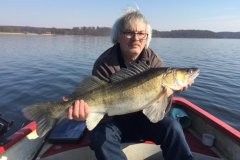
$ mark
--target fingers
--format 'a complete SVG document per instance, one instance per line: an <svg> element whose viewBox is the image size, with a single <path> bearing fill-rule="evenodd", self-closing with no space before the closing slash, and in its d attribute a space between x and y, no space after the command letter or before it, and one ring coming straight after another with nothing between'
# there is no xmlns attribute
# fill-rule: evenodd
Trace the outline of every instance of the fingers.
<svg viewBox="0 0 240 160"><path fill-rule="evenodd" d="M89 112L89 108L88 104L84 102L85 106L84 104L84 109L86 117L88 116Z"/></svg>
<svg viewBox="0 0 240 160"><path fill-rule="evenodd" d="M72 115L75 120L76 120L80 119L80 115L85 116L79 111L81 110L80 107L82 107L78 104L80 104L79 100L76 100L74 104L73 111L73 115Z"/></svg>
<svg viewBox="0 0 240 160"><path fill-rule="evenodd" d="M188 81L190 82L185 86L181 88L178 92L179 93L180 93L186 90L191 86L194 84L194 80L190 80L192 81Z"/></svg>
<svg viewBox="0 0 240 160"><path fill-rule="evenodd" d="M70 106L68 109L68 111L67 115L68 119L71 119L69 120L73 119L73 115L72 117L73 113L73 106Z"/></svg>
<svg viewBox="0 0 240 160"><path fill-rule="evenodd" d="M68 110L67 117L70 119L72 119L80 121L86 120L87 117L89 113L89 108L87 103L82 100L76 100L73 106L70 106Z"/></svg>
<svg viewBox="0 0 240 160"><path fill-rule="evenodd" d="M186 89L194 84L194 80L191 80L187 86Z"/></svg>
<svg viewBox="0 0 240 160"><path fill-rule="evenodd" d="M193 85L194 81L195 80L191 80L188 84L188 85L183 87L181 90L181 92L186 90L191 86Z"/></svg>

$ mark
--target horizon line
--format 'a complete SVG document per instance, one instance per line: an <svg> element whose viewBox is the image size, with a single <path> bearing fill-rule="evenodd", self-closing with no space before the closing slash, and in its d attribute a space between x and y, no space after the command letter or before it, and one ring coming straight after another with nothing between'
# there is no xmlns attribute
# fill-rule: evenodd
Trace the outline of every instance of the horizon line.
<svg viewBox="0 0 240 160"><path fill-rule="evenodd" d="M89 28L91 27L98 28L96 27L103 28L107 28L111 29L113 27L99 26L83 26L67 27L49 27L37 26L21 25L0 25L0 27L25 27L40 28L49 28L62 29L66 29L81 28L85 27ZM231 32L236 33L240 32L240 31L214 31L206 29L180 29L164 30L160 30L152 28L152 32L154 29L155 31L164 32L179 31L210 31L215 33L222 32Z"/></svg>

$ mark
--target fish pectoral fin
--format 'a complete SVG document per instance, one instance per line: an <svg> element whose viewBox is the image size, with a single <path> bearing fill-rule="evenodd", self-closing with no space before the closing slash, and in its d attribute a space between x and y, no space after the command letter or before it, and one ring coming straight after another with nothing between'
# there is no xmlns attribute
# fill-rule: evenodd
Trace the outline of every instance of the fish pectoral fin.
<svg viewBox="0 0 240 160"><path fill-rule="evenodd" d="M162 96L155 102L149 107L144 109L143 112L144 116L145 114L151 122L156 123L163 119L165 115L165 111L167 107L168 103L168 98L166 94L165 94Z"/></svg>
<svg viewBox="0 0 240 160"><path fill-rule="evenodd" d="M90 129L90 131L95 128L100 121L104 116L104 113L89 113L89 114L86 120L86 125L89 131Z"/></svg>

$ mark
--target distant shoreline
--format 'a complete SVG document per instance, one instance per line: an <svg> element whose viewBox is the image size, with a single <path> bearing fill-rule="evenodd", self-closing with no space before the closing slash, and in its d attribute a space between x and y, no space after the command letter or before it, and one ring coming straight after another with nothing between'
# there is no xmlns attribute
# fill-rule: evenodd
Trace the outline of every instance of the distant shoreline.
<svg viewBox="0 0 240 160"><path fill-rule="evenodd" d="M17 26L0 26L0 35L69 35L90 36L110 36L111 32L111 28L107 27L73 27L72 29L66 28L47 28L39 27ZM152 33L152 37L155 38L204 38L225 39L240 39L240 32L215 32L207 30L181 30L161 31L155 30L153 29Z"/></svg>
<svg viewBox="0 0 240 160"><path fill-rule="evenodd" d="M54 35L52 34L44 34L32 33L26 32L28 33L20 32L0 32L0 35Z"/></svg>

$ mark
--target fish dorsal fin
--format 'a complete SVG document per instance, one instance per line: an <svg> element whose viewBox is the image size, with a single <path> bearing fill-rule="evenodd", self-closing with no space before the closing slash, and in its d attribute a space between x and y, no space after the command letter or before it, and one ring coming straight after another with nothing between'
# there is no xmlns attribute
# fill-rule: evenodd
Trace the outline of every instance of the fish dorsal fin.
<svg viewBox="0 0 240 160"><path fill-rule="evenodd" d="M121 69L119 72L113 74L110 78L110 82L114 83L115 82L122 81L120 80L126 79L130 77L132 77L141 73L149 69L150 67L146 64L140 61L139 63L132 62L128 64L128 67L126 68Z"/></svg>
<svg viewBox="0 0 240 160"><path fill-rule="evenodd" d="M73 96L77 96L92 90L97 88L99 87L107 84L107 82L106 82L102 80L101 80L95 76L91 76L84 78L72 94Z"/></svg>

